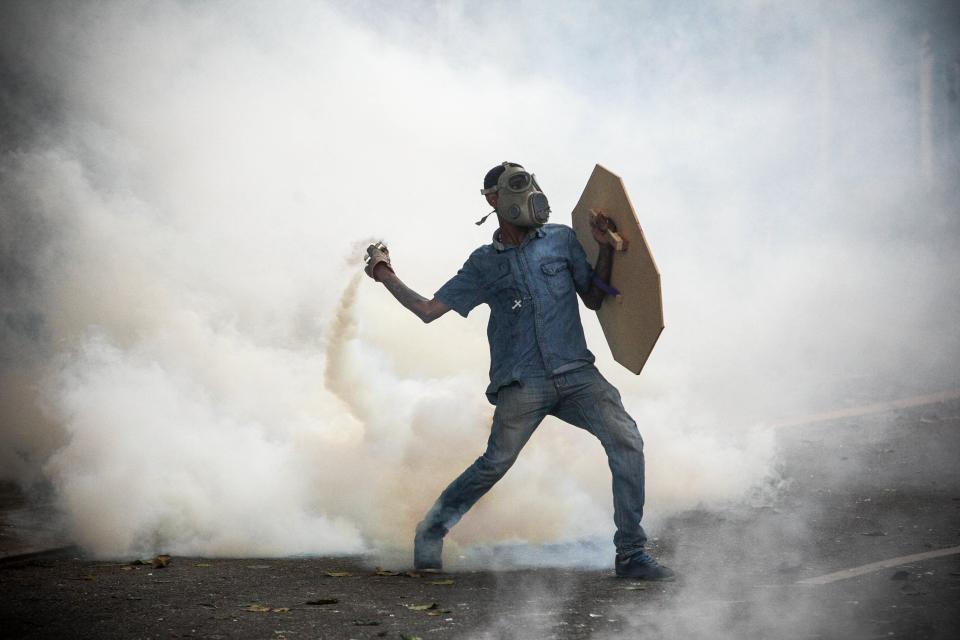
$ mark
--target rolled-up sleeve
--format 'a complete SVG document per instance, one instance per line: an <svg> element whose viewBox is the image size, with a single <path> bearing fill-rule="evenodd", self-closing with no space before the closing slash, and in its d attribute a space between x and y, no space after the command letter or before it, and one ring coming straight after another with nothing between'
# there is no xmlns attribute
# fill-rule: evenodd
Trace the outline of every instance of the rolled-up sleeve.
<svg viewBox="0 0 960 640"><path fill-rule="evenodd" d="M593 269L587 260L584 250L573 230L569 228L568 233L568 247L569 253L570 269L576 290L581 294L585 294L590 289L593 273Z"/></svg>
<svg viewBox="0 0 960 640"><path fill-rule="evenodd" d="M483 301L483 290L479 270L470 258L468 259L460 270L435 293L434 297L464 317L474 308Z"/></svg>

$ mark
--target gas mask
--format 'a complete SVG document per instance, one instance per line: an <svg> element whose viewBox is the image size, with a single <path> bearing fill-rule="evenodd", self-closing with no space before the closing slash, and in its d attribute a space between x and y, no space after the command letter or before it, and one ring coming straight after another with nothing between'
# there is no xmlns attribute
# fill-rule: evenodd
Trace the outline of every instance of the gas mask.
<svg viewBox="0 0 960 640"><path fill-rule="evenodd" d="M527 172L522 166L515 163L504 162L505 171L501 174L495 186L481 190L481 194L497 193L496 212L505 220L521 227L539 227L546 223L549 217L550 209L547 198L540 189L533 174ZM490 214L475 224L482 224Z"/></svg>

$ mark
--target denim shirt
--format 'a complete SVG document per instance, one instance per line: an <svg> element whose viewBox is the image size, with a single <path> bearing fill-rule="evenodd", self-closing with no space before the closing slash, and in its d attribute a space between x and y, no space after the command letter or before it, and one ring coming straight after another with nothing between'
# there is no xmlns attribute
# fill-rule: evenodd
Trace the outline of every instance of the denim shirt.
<svg viewBox="0 0 960 640"><path fill-rule="evenodd" d="M589 290L592 271L584 252L572 229L564 225L548 224L530 231L519 247L501 244L498 229L492 242L474 251L457 274L435 292L435 297L464 317L481 302L491 306L487 332L490 350L490 384L485 392L493 405L500 387L528 378L559 374L593 362L594 355L587 349L580 317L576 293Z"/></svg>

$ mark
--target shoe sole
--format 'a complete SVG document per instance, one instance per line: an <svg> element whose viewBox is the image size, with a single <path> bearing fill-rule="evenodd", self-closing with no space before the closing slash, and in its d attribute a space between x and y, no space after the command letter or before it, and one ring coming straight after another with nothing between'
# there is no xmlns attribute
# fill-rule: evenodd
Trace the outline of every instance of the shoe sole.
<svg viewBox="0 0 960 640"><path fill-rule="evenodd" d="M676 576L653 577L643 576L638 576L616 573L617 578L651 582L671 582L676 580Z"/></svg>

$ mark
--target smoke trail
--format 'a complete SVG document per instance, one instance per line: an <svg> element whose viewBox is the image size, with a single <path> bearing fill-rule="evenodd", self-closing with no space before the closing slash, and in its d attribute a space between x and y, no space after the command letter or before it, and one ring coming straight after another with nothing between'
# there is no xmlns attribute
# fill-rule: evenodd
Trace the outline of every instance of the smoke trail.
<svg viewBox="0 0 960 640"><path fill-rule="evenodd" d="M356 273L350 279L342 295L330 325L326 354L325 383L328 389L332 392L349 407L353 415L362 420L362 409L351 398L349 382L344 378L347 365L346 342L356 336L356 321L354 317L354 311L359 285L363 277L363 273Z"/></svg>

